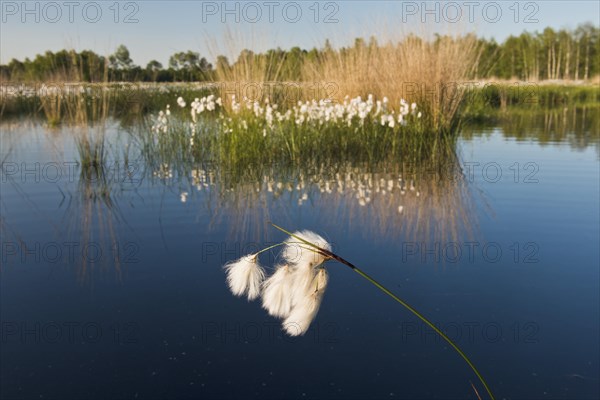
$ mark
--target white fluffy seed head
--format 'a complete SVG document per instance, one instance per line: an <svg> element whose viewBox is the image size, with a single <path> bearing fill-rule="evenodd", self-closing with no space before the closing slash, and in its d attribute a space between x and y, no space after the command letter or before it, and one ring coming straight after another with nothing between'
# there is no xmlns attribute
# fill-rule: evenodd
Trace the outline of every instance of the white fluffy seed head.
<svg viewBox="0 0 600 400"><path fill-rule="evenodd" d="M315 291L322 291L324 292L327 286L329 279L327 270L324 268L319 268L314 279L313 280L313 287Z"/></svg>
<svg viewBox="0 0 600 400"><path fill-rule="evenodd" d="M261 290L261 285L265 277L264 269L258 264L258 259L257 255L247 255L249 256L244 256L237 260L226 264L224 268L227 274L227 283L232 293L237 296L241 296L247 294L249 300L253 300L260 296Z"/></svg>
<svg viewBox="0 0 600 400"><path fill-rule="evenodd" d="M318 312L328 281L328 277L326 269L320 265L326 260L326 256L322 254L315 248L303 242L303 240L315 245L324 250L331 251L331 247L328 242L316 233L309 231L299 231L286 240L282 256L287 263L277 267L275 273L265 281L265 271L258 263L257 254L246 256L225 265L228 286L234 295L238 296L247 295L248 299L252 300L262 295L262 305L272 316L283 318L283 328L288 335L295 336L302 335L306 333Z"/></svg>
<svg viewBox="0 0 600 400"><path fill-rule="evenodd" d="M315 275L315 269L309 264L295 265L292 274L292 286L290 291L291 305L293 307L303 302L306 297L312 292L311 285Z"/></svg>
<svg viewBox="0 0 600 400"><path fill-rule="evenodd" d="M325 250L331 251L331 246L323 237L311 231L306 230L294 232L286 241L286 244L282 251L282 257L288 262L300 266L309 265L313 267L320 265L325 261L325 257L321 254L313 247L294 237L294 235Z"/></svg>
<svg viewBox="0 0 600 400"><path fill-rule="evenodd" d="M262 296L263 304L263 308L267 310L269 314L275 317L285 318L290 314L292 305L292 293L294 277L292 269L287 264L285 265L278 266L274 274L263 283L263 291Z"/></svg>
<svg viewBox="0 0 600 400"><path fill-rule="evenodd" d="M293 305L292 310L283 323L283 328L289 336L297 336L305 334L317 314L324 295L328 280L328 276L327 272L324 268L320 268L313 277L312 281L302 297L297 298L297 303Z"/></svg>

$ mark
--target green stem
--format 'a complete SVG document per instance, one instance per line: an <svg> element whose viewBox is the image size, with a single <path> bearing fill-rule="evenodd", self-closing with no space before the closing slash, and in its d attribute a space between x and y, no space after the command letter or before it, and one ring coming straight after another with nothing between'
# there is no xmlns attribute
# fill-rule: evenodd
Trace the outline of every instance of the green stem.
<svg viewBox="0 0 600 400"><path fill-rule="evenodd" d="M278 243L275 244L267 247L253 254L253 256L257 256L262 253L277 247L284 245L293 244L299 244L308 243L302 239L301 238L302 242L294 242L286 241ZM314 245L310 244L311 247L304 247L300 246L300 249L301 248L313 251L312 250L313 247L314 249Z"/></svg>
<svg viewBox="0 0 600 400"><path fill-rule="evenodd" d="M394 294L374 279L354 265L341 257L325 249L323 249L284 229L272 223L271 224L276 228L312 247L327 258L340 262L340 263L349 267L378 288L383 292L402 305L431 328L447 342L465 361L471 368L485 388L491 399L494 400L495 398L482 375L464 352L445 334L434 324L414 308Z"/></svg>
<svg viewBox="0 0 600 400"><path fill-rule="evenodd" d="M450 344L465 361L477 376L485 388L492 400L495 399L488 385L478 370L463 351L445 334L430 321L419 312L407 303L395 295L390 291L357 267L353 267L352 269L370 282L386 294L402 305L425 323Z"/></svg>
<svg viewBox="0 0 600 400"><path fill-rule="evenodd" d="M270 246L263 249L254 254L254 256L257 256L262 253L272 249L279 246L286 244L285 242L281 242Z"/></svg>

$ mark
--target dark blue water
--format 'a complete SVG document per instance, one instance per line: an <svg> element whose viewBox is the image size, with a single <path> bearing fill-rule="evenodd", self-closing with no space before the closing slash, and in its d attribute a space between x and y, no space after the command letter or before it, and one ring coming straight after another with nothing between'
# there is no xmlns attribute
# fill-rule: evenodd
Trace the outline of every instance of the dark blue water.
<svg viewBox="0 0 600 400"><path fill-rule="evenodd" d="M462 179L425 179L399 193L398 176L386 171L363 176L358 168L336 177L304 176L305 180L247 182L230 189L199 173L162 179L145 169L141 159L114 159L107 190L95 179L82 179L73 138L79 131L65 128L53 131L34 125L20 124L2 127L1 233L2 237L0 395L3 399L160 398L477 398L471 382L485 399L484 389L459 355L416 318L353 271L339 264L329 263L330 284L316 320L305 337L293 338L283 335L278 321L268 316L257 303L230 295L221 265L266 244L285 238L266 222L270 220L291 229L312 229L332 242L334 250L366 271L440 326L474 361L498 398L594 399L599 397L600 142L595 131L541 141L534 135L518 141L498 127L480 129L459 141L458 149L464 174ZM127 134L109 126L110 142L128 143ZM272 265L276 252L262 258L265 265Z"/></svg>

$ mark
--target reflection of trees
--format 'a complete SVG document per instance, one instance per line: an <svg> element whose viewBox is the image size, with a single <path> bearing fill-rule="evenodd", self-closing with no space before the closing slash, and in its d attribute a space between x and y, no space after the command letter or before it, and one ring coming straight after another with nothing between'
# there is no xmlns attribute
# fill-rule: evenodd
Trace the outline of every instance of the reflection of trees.
<svg viewBox="0 0 600 400"><path fill-rule="evenodd" d="M598 149L600 133L600 112L597 106L580 106L576 107L566 107L557 109L525 110L512 109L506 113L498 113L497 124L501 128L505 137L521 140L534 140L542 145L555 142L567 142L573 149L582 150L591 145ZM463 134L466 138L481 134L481 126L472 125L463 128Z"/></svg>

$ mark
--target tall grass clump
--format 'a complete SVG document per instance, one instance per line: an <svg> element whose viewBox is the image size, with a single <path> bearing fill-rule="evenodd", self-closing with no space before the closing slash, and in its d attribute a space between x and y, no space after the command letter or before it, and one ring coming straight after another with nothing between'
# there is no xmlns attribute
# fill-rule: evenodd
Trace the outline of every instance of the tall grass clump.
<svg viewBox="0 0 600 400"><path fill-rule="evenodd" d="M319 51L317 56L306 57L299 61L297 74L290 74L288 60L276 52L256 53L246 50L240 52L236 62L231 65L222 59L217 61L215 78L220 94L228 111L232 94L236 92L239 102L246 96L251 100L261 102L267 99L279 103L285 95L289 98L290 84L296 84L295 99L302 102L315 100L315 85L321 85L323 90L335 102L341 103L345 96L366 98L369 94L381 98L387 95L392 104L398 104L401 98L418 103L424 115L423 130L433 132L450 131L457 126L460 119L460 109L469 86L468 80L473 78L478 66L480 51L480 46L475 34L437 36L433 39L425 39L412 35L380 44L374 39L368 42L359 38L353 47L334 48L329 46ZM225 41L231 48L236 42L231 34ZM277 91L277 84L283 85L283 90Z"/></svg>
<svg viewBox="0 0 600 400"><path fill-rule="evenodd" d="M211 95L193 100L180 97L174 107L168 107L149 119L149 123L140 136L144 151L150 159L161 158L163 163L179 163L182 157L190 157L197 161L218 164L230 170L244 169L251 165L299 165L308 163L319 164L326 162L334 163L351 160L357 162L379 159L381 154L399 158L429 159L436 153L431 151L437 136L417 134L422 131L422 114L417 104L401 100L394 110L387 98L378 99L371 95L366 98L346 98L339 104L324 100L300 102L294 106L285 110L267 100L263 102L251 101L238 102L234 98L228 105L220 98Z"/></svg>
<svg viewBox="0 0 600 400"><path fill-rule="evenodd" d="M100 92L100 96L88 89L90 88L80 84L88 71L84 71L84 60L73 51L69 54L71 59L67 66L60 69L52 68L53 72L46 76L43 83L39 89L34 91L34 95L39 99L40 109L45 116L49 126L54 127L63 122L71 124L86 124L92 119L105 119L109 103L108 92L103 90ZM104 82L108 82L108 65L105 61L104 65L90 65L89 67L95 69L104 69Z"/></svg>
<svg viewBox="0 0 600 400"><path fill-rule="evenodd" d="M330 49L324 52L318 63L305 63L303 74L305 80L318 80L337 83L339 94L353 96L365 96L371 93L377 96L388 96L393 103L397 103L402 97L418 103L424 114L425 128L433 132L449 131L457 125L460 119L460 108L468 88L468 80L472 78L478 63L480 51L476 37L472 35L438 37L434 40L427 40L411 35L397 41L392 41L379 45L374 41L367 43L358 39L354 47L337 50Z"/></svg>
<svg viewBox="0 0 600 400"><path fill-rule="evenodd" d="M66 81L43 85L38 91L38 96L40 104L40 108L44 115L48 126L55 127L63 123L70 125L85 125L97 121L103 122L107 119L109 106L111 101L109 92L101 89L97 92L93 87L76 84L71 84Z"/></svg>
<svg viewBox="0 0 600 400"><path fill-rule="evenodd" d="M226 29L224 33L224 45L230 54L239 53L235 62L231 64L223 58L217 56L214 75L214 82L216 86L216 94L223 99L226 110L231 111L231 100L237 96L237 100L247 97L257 101L263 101L268 97L272 101L278 101L273 96L269 96L264 90L266 86L273 82L282 81L282 69L285 60L277 56L274 52L263 54L254 52L247 49L239 50L239 44L246 42L245 37ZM214 42L208 46L214 48L213 52L217 54L221 53Z"/></svg>
<svg viewBox="0 0 600 400"><path fill-rule="evenodd" d="M86 83L84 77L90 74L83 69L84 61L73 52L71 61L68 67L47 74L42 82L35 81L21 84L13 84L3 88L0 100L0 115L42 117L49 127L55 127L61 124L82 126L90 124L103 123L111 116L127 118L133 115L139 115L146 111L153 111L159 108L156 104L164 104L171 96L165 96L165 92L154 88L136 84L122 83L110 83L108 75L108 64L94 67L103 71L103 76L98 81Z"/></svg>
<svg viewBox="0 0 600 400"><path fill-rule="evenodd" d="M108 157L107 153L105 133L102 131L96 134L93 130L87 129L81 132L75 133L75 140L79 156L79 161L81 165L82 178L95 180L93 179L101 178L104 174Z"/></svg>
<svg viewBox="0 0 600 400"><path fill-rule="evenodd" d="M60 90L48 90L39 97L41 109L45 115L48 126L53 127L58 126L62 118L62 111L63 107L62 104L63 96L60 92Z"/></svg>

